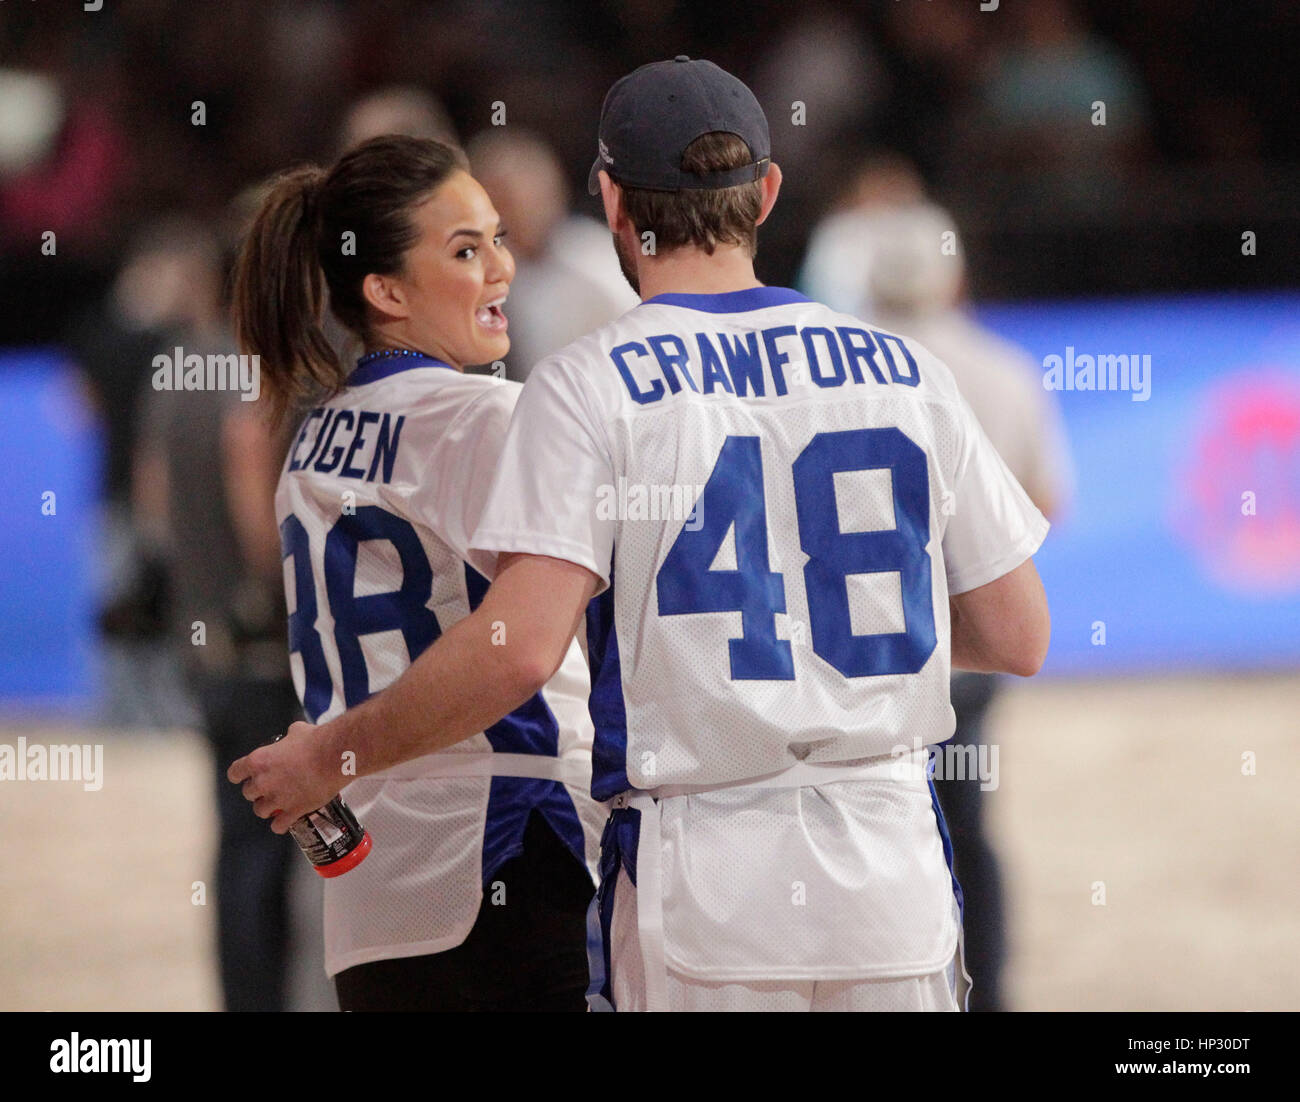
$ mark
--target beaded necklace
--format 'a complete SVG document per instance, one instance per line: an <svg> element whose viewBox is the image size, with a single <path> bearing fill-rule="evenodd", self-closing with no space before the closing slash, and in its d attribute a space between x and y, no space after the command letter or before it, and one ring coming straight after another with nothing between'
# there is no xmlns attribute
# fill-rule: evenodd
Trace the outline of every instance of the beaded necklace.
<svg viewBox="0 0 1300 1102"><path fill-rule="evenodd" d="M422 352L403 348L397 349L386 349L377 351L364 355L356 362L357 369L375 360L397 357L414 357L441 362L438 358Z"/></svg>

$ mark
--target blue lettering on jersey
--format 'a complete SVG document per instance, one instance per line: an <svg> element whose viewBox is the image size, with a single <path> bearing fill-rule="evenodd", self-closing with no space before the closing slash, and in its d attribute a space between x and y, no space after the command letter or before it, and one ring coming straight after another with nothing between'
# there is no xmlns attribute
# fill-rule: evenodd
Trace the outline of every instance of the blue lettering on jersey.
<svg viewBox="0 0 1300 1102"><path fill-rule="evenodd" d="M352 461L358 449L364 442L365 429L368 423L377 423L380 419L380 414L370 411L360 411L354 436L340 472L341 476L357 479L365 478L365 468L356 468L352 467Z"/></svg>
<svg viewBox="0 0 1300 1102"><path fill-rule="evenodd" d="M795 509L801 549L807 557L803 572L813 652L847 678L916 673L927 663L937 644L931 578L928 465L925 451L895 427L816 433L792 464ZM768 553L768 518L764 487L761 440L758 436L728 435L696 507L705 517L702 526L683 525L654 579L660 617L740 611L741 636L728 640L731 680L794 680L796 673L790 641L776 636L776 615L786 612L785 577L771 570ZM839 520L834 478L836 472L886 470L891 474L895 528L844 533ZM854 634L846 578L869 574L898 575L906 628L901 632ZM736 570L711 568L723 539L734 530ZM595 707L594 687L592 714L597 724L596 747L601 745L602 729ZM789 525L788 514L776 522Z"/></svg>
<svg viewBox="0 0 1300 1102"><path fill-rule="evenodd" d="M702 365L702 392L706 394L712 393L716 384L720 384L727 392L734 393L732 384L722 366L721 358L706 334L701 332L695 334Z"/></svg>
<svg viewBox="0 0 1300 1102"><path fill-rule="evenodd" d="M718 333L735 387L735 394L744 398L751 387L755 396L762 397L766 393L756 332L744 333L743 348L740 336L736 336L733 343L731 333Z"/></svg>
<svg viewBox="0 0 1300 1102"><path fill-rule="evenodd" d="M442 633L435 615L427 606L432 592L433 574L418 533L408 520L376 506L362 506L353 514L342 514L326 537L324 555L325 586L334 627L334 636L343 677L344 700L349 709L369 698L371 693L369 675L360 641L363 636L396 629L401 632L412 662ZM401 565L401 586L396 590L357 596L355 586L359 547L365 541L387 541L396 551Z"/></svg>
<svg viewBox="0 0 1300 1102"><path fill-rule="evenodd" d="M640 404L646 404L657 400L663 396L664 390L663 383L656 378L648 390L643 391L631 372L624 358L629 353L648 358L649 354L644 346L638 342L632 341L613 348L610 353L611 358L628 388L632 398Z"/></svg>
<svg viewBox="0 0 1300 1102"><path fill-rule="evenodd" d="M845 378L845 368L838 345L831 331L823 327L809 327L801 330L801 337L803 342L812 379L820 387L831 387L843 385ZM833 368L834 374L830 377L823 375L822 364L814 345L814 338L819 336L824 340L827 356Z"/></svg>
<svg viewBox="0 0 1300 1102"><path fill-rule="evenodd" d="M689 356L684 343L677 335L664 335L650 336L647 341L653 351L663 375L673 393L679 393L681 386L676 376L679 369L692 390L698 390L686 366Z"/></svg>
<svg viewBox="0 0 1300 1102"><path fill-rule="evenodd" d="M796 335L797 331L796 326L786 325L762 330L763 341L768 357L768 365L777 395L785 396L788 392L783 369L789 359L789 353L778 348L777 341L780 337Z"/></svg>
<svg viewBox="0 0 1300 1102"><path fill-rule="evenodd" d="M417 531L409 520L372 505L339 517L326 537L323 560L325 593L333 619L345 707L351 708L369 698L372 686L361 639L381 632L400 631L411 663L441 635L441 627L429 604L434 576ZM562 783L543 779L494 777L490 785L482 850L482 870L485 886L507 860L519 854L530 814L537 810L580 863L586 863L583 830L572 800ZM304 672L303 705L313 723L330 707L335 688L317 627L318 597L306 528L292 513L281 524L282 558L292 558L296 610L289 618L289 649L302 657ZM484 732L494 752L557 756L559 735L557 721L539 692ZM360 545L371 540L388 542L398 553L401 582L397 589L357 597L355 583ZM479 606L488 588L488 581L466 564L464 568L467 602L471 611Z"/></svg>
<svg viewBox="0 0 1300 1102"><path fill-rule="evenodd" d="M370 482L375 481L376 473L382 461L383 467L383 476L381 481L386 484L391 481L393 468L396 457L401 431L405 421L405 415L399 415L394 422L390 422L390 414L386 412L382 414L375 452L366 480Z"/></svg>
<svg viewBox="0 0 1300 1102"><path fill-rule="evenodd" d="M293 445L287 470L291 472L311 467L317 472L373 482L382 467L382 483L390 483L405 416L367 411L336 410L319 407L308 414ZM317 418L320 422L309 453L302 459L299 454L311 425ZM367 429L377 423L379 428L374 440L367 439ZM365 448L374 448L367 470Z"/></svg>
<svg viewBox="0 0 1300 1102"><path fill-rule="evenodd" d="M890 374L894 382L914 387L919 384L919 370L915 360L903 340L897 336L872 330L873 334L877 340L889 368ZM900 375L889 346L891 342L896 345L911 370L910 375Z"/></svg>
<svg viewBox="0 0 1300 1102"><path fill-rule="evenodd" d="M316 628L318 613L317 598L309 550L309 535L298 517L290 514L282 522L280 526L282 559L292 558L296 609L288 618L288 641L290 654L300 654L304 670L304 688L301 700L308 719L314 723L329 706L332 695L331 677L323 646Z"/></svg>
<svg viewBox="0 0 1300 1102"><path fill-rule="evenodd" d="M351 410L339 410L335 416L327 438L313 469L323 473L330 473L338 464L344 450L342 445L333 448L333 452L329 451L339 427L345 418L350 429L355 424L355 416ZM327 461L326 452L330 453Z"/></svg>
<svg viewBox="0 0 1300 1102"><path fill-rule="evenodd" d="M794 326L789 324L741 333L696 331L693 349L677 334L656 334L645 337L645 343L629 341L610 349L609 356L634 401L644 406L683 392L682 379L690 390L708 396L722 391L742 398L767 396L769 381L773 395L781 397L792 393L786 370L799 340L809 368L810 382L823 389L848 385L920 385L918 362L903 338L871 329L848 326ZM633 359L638 372L646 373L640 377L633 374ZM698 370L700 385L694 380Z"/></svg>
<svg viewBox="0 0 1300 1102"><path fill-rule="evenodd" d="M856 383L860 384L865 381L858 361L864 361L878 384L885 384L886 380L876 361L874 342L866 329L849 327L836 327L843 344L850 373Z"/></svg>
<svg viewBox="0 0 1300 1102"><path fill-rule="evenodd" d="M302 470L306 468L312 463L323 444L333 419L335 410L325 410L310 452L301 465Z"/></svg>
<svg viewBox="0 0 1300 1102"><path fill-rule="evenodd" d="M306 465L307 460L299 459L298 455L313 420L323 416L324 410L319 407L312 410L304 420L300 431L296 439L290 456L289 471L296 471ZM313 452L314 450L316 441L313 441Z"/></svg>

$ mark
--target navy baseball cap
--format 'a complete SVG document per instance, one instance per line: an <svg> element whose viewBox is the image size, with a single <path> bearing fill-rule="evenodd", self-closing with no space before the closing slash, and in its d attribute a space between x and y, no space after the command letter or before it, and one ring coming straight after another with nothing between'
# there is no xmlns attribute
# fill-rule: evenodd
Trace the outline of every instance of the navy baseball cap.
<svg viewBox="0 0 1300 1102"><path fill-rule="evenodd" d="M619 184L653 190L707 189L731 187L763 178L770 164L770 134L765 114L750 89L737 78L711 62L678 55L674 60L646 64L615 82L604 99L598 131L598 154L588 177L588 192L599 194L598 173L603 169ZM691 173L680 168L685 149L700 135L717 131L733 133L747 144L753 159L751 163L731 170L711 173Z"/></svg>

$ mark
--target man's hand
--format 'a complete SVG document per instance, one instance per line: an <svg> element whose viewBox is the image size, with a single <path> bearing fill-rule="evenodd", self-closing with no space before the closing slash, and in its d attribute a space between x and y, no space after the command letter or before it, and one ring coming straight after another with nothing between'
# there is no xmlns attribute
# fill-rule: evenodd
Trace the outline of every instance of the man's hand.
<svg viewBox="0 0 1300 1102"><path fill-rule="evenodd" d="M323 742L317 735L317 727L305 722L296 722L290 726L286 735L278 741L261 747L234 762L227 771L228 781L242 783L243 796L252 802L254 813L260 817L272 819L271 828L276 834L284 834L297 819L329 802L340 791L342 775L337 763L321 762Z"/></svg>

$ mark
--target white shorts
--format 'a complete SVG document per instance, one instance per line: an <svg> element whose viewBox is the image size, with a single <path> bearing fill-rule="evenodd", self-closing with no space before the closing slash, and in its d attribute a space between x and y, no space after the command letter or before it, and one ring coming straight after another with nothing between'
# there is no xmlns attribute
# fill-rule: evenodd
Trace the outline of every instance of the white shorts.
<svg viewBox="0 0 1300 1102"><path fill-rule="evenodd" d="M947 969L927 975L902 979L714 982L695 979L667 970L667 1002L669 1011L738 1012L774 1011L905 1012L957 1011L954 964ZM614 1008L619 1011L645 1010L645 974L637 916L636 889L625 869L618 869L610 928L610 991Z"/></svg>

